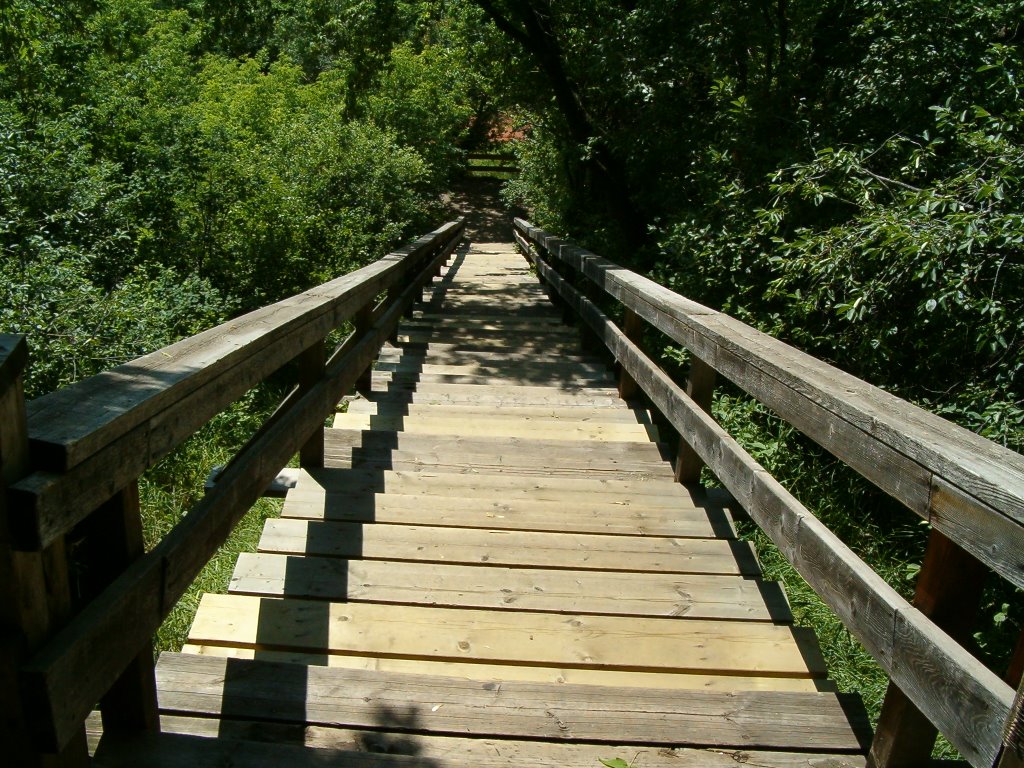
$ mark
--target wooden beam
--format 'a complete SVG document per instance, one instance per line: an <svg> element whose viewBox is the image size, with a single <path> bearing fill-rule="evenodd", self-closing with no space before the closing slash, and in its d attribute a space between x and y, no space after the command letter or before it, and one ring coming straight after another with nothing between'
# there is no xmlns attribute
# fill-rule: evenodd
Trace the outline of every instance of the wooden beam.
<svg viewBox="0 0 1024 768"><path fill-rule="evenodd" d="M307 348L318 342L386 287L402 279L426 257L454 246L463 231L460 219L365 268L94 377L30 403L30 431L37 454L55 468L68 471L36 471L10 488L24 511L12 532L20 549L38 549L58 537L168 453L230 403Z"/></svg>
<svg viewBox="0 0 1024 768"><path fill-rule="evenodd" d="M913 605L958 642L964 643L970 639L987 571L978 561L939 532L932 529L918 580ZM910 768L927 763L931 756L937 732L936 727L895 684L889 683L868 761L871 768Z"/></svg>
<svg viewBox="0 0 1024 768"><path fill-rule="evenodd" d="M706 413L710 415L715 385L716 371L696 356L691 356L690 369L686 391L688 396ZM675 465L675 480L685 484L699 482L701 471L704 463L692 447L685 434L681 434Z"/></svg>
<svg viewBox="0 0 1024 768"><path fill-rule="evenodd" d="M644 326L642 318L629 308L624 308L622 328L623 332L627 338L638 346L642 346L642 338ZM639 386L620 365L619 370L619 382L618 389L620 398L624 400L634 399L639 393Z"/></svg>

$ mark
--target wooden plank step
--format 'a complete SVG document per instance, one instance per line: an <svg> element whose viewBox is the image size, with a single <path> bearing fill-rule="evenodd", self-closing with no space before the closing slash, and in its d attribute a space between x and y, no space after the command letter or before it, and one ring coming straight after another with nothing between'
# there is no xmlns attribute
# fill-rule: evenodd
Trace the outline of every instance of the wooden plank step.
<svg viewBox="0 0 1024 768"><path fill-rule="evenodd" d="M760 571L750 543L731 540L620 536L468 528L457 529L426 526L394 524L380 525L281 518L267 521L257 549L262 552L338 557L348 559L374 559L520 567L560 568L630 572L691 573L760 576Z"/></svg>
<svg viewBox="0 0 1024 768"><path fill-rule="evenodd" d="M649 412L641 408L595 408L577 407L566 413L567 409L551 406L538 406L507 404L503 405L490 404L482 405L472 403L420 405L408 402L409 398L403 397L399 394L388 399L378 398L372 401L362 398L350 402L346 412L350 414L381 416L391 416L434 417L452 419L498 415L534 420L544 419L569 424L580 422L603 424L649 425L651 421Z"/></svg>
<svg viewBox="0 0 1024 768"><path fill-rule="evenodd" d="M366 603L331 603L322 601L208 594L203 596L187 640L192 644L260 647L320 653L337 653L474 662L709 674L761 675L777 677L825 677L825 667L811 630L767 623L587 615L561 615Z"/></svg>
<svg viewBox="0 0 1024 768"><path fill-rule="evenodd" d="M601 768L600 760L618 757L638 768L736 768L738 761L762 768L865 768L865 759L861 756L840 753L820 754L755 750L736 751L719 749L648 747L643 745L558 743L488 738L473 739L425 734L410 735L401 727L405 720L398 720L387 730L339 728L320 726L306 727L288 723L267 723L263 721L166 715L160 719L163 733L214 739L304 746L320 750L338 750L331 763L319 762L311 765L352 766L356 768L389 768L406 755L415 756L417 768L443 768L447 766L473 766L477 768ZM274 762L275 768L285 765L305 768L306 763ZM111 766L117 768L138 765L129 761ZM265 768L265 763L252 763L251 768ZM249 763L232 764L238 768L250 768ZM178 765L193 766L207 763L186 762ZM352 762L356 752L364 762ZM190 745L185 750L199 749Z"/></svg>
<svg viewBox="0 0 1024 768"><path fill-rule="evenodd" d="M402 320L400 330L416 329L443 330L462 329L480 331L491 331L549 333L558 333L569 334L575 332L575 328L563 323L560 315L554 314L550 316L519 318L505 314L490 316L483 314L473 316L453 317L450 313L414 312L414 317Z"/></svg>
<svg viewBox="0 0 1024 768"><path fill-rule="evenodd" d="M393 362L386 359L375 362L375 371L406 371L429 374L446 374L467 376L498 376L504 373L510 378L528 378L535 377L542 381L553 380L570 380L609 382L609 387L614 381L608 366L603 363L581 363L546 360L521 361L514 364L497 356L458 363L440 364L410 355Z"/></svg>
<svg viewBox="0 0 1024 768"><path fill-rule="evenodd" d="M498 349L494 351L476 349L460 348L453 344L448 344L446 349L442 349L437 345L430 349L409 345L398 347L383 348L378 356L378 362L386 362L393 363L403 361L429 362L435 364L466 364L478 362L488 364L504 364L513 368L525 364L535 364L539 361L538 354L553 354L539 346L528 350L516 349ZM569 351L565 348L557 353L557 362L562 365L589 366L607 370L607 363L598 356L577 351Z"/></svg>
<svg viewBox="0 0 1024 768"><path fill-rule="evenodd" d="M549 338L539 342L489 335L481 337L466 337L453 341L440 341L433 334L419 333L398 333L396 344L398 349L421 351L425 354L444 353L477 352L517 355L557 354L583 357L585 354L577 337L561 339Z"/></svg>
<svg viewBox="0 0 1024 768"><path fill-rule="evenodd" d="M462 377L453 377L401 374L372 370L371 377L372 389L381 392L386 392L412 389L425 394L456 392L479 392L481 397L500 395L510 395L518 393L546 398L563 398L567 395L580 398L599 397L606 400L617 396L615 388L610 386L576 384L562 381L553 384L511 381L498 377L478 377L475 381Z"/></svg>
<svg viewBox="0 0 1024 768"><path fill-rule="evenodd" d="M602 758L642 759L644 768L734 768L736 753L719 750L613 747L586 745L553 745L524 741L458 739L438 737L410 737L403 732L364 731L356 745L364 749L332 749L301 746L289 740L254 742L223 736L225 721L207 720L211 724L210 733L202 735L164 731L156 735L110 738L93 763L98 768L135 768L140 765L156 768L195 768L199 766L230 766L234 768L324 768L329 765L350 768L440 768L444 765L472 765L476 768L517 768L521 766L540 768L594 768ZM865 765L865 759L844 755L814 755L744 750L742 761L767 768L858 768ZM236 721L228 721L226 731L232 733L240 730ZM395 754L395 749L415 750L407 754Z"/></svg>
<svg viewBox="0 0 1024 768"><path fill-rule="evenodd" d="M481 416L473 413L463 416L457 414L435 415L427 411L417 410L407 415L397 412L380 415L365 413L335 414L334 424L344 429L400 431L419 434L445 435L573 438L585 441L616 441L656 442L659 436L656 427L652 424L588 420L554 419L546 415L534 416L499 415Z"/></svg>
<svg viewBox="0 0 1024 768"><path fill-rule="evenodd" d="M519 376L483 374L455 374L419 373L415 371L383 371L373 370L371 377L371 386L375 389L386 389L390 383L418 388L422 384L473 384L483 386L548 386L558 391L572 391L578 389L611 389L611 377L534 376Z"/></svg>
<svg viewBox="0 0 1024 768"><path fill-rule="evenodd" d="M486 371L452 370L448 372L423 372L413 369L393 371L375 369L372 373L372 384L374 388L382 388L385 383L390 381L416 383L457 383L487 385L549 386L563 391L577 387L590 388L611 388L614 381L610 374L578 375L567 372L555 372L547 374L541 371L517 374L502 370Z"/></svg>
<svg viewBox="0 0 1024 768"><path fill-rule="evenodd" d="M479 472L464 473L429 471L416 472L326 468L308 470L301 478L294 493L340 493L350 498L361 493L385 492L414 495L436 495L508 501L515 499L543 500L579 503L585 494L595 501L611 501L623 507L634 505L674 509L693 506L692 496L686 488L672 481L671 477L653 477L638 481L599 477L522 478L513 475Z"/></svg>
<svg viewBox="0 0 1024 768"><path fill-rule="evenodd" d="M556 405L560 407L581 407L601 406L622 407L622 401L618 398L616 390L611 387L589 387L560 384L556 386L502 383L484 386L466 382L430 382L420 381L412 394L413 400L430 402L442 399L451 402L477 401L482 402L506 402L527 405ZM410 393L409 387L401 381L396 381L394 386L388 387L385 381L390 375L379 371L373 378L383 384L373 388L373 392L383 396L394 392Z"/></svg>
<svg viewBox="0 0 1024 768"><path fill-rule="evenodd" d="M436 465L439 472L478 471L484 468L511 472L548 473L593 471L598 478L607 474L638 475L663 475L672 470L662 446L649 442L620 442L582 443L576 440L548 440L513 437L464 437L460 435L419 435L396 432L336 428L325 430L325 451L336 461L374 464L391 461L416 463L420 468ZM689 493L698 493L694 487Z"/></svg>
<svg viewBox="0 0 1024 768"><path fill-rule="evenodd" d="M229 593L328 600L336 602L368 602L574 614L597 614L653 617L660 616L702 619L790 622L792 618L785 597L777 584L730 576L668 576L660 574L610 574L599 572L464 566L385 561L358 561L245 552L240 555L229 587Z"/></svg>
<svg viewBox="0 0 1024 768"><path fill-rule="evenodd" d="M625 508L615 504L583 501L578 505L568 506L562 502L509 501L437 496L418 496L389 493L351 498L345 496L290 493L281 514L281 518L442 527L634 536L654 536L684 538L736 538L730 520L722 508L710 507L674 510L636 506Z"/></svg>
<svg viewBox="0 0 1024 768"><path fill-rule="evenodd" d="M247 647L185 644L182 652L219 658L251 659L348 669L376 670L387 673L431 675L495 682L515 681L519 682L616 686L624 688L655 688L679 690L734 691L836 691L834 684L824 678L809 678L691 674L613 670L445 661L436 659L417 659L339 654L311 653Z"/></svg>
<svg viewBox="0 0 1024 768"><path fill-rule="evenodd" d="M499 684L466 680L354 670L164 653L156 667L161 709L170 712L188 712L234 718L328 726L386 729L397 713L405 716L403 731L468 736L521 738L568 742L815 750L863 752L870 730L857 696L831 693L753 692L728 693L506 682Z"/></svg>

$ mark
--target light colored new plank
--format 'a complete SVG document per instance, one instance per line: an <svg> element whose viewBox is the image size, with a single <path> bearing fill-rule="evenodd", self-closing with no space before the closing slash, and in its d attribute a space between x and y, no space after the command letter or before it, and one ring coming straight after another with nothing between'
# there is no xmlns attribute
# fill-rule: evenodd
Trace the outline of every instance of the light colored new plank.
<svg viewBox="0 0 1024 768"><path fill-rule="evenodd" d="M385 561L352 561L327 558L242 553L239 558L228 590L234 594L324 599L336 601L416 604L535 612L677 617L682 618L788 622L791 617L779 586L733 576L677 576L658 574L632 574L628 577L602 572L500 568Z"/></svg>
<svg viewBox="0 0 1024 768"><path fill-rule="evenodd" d="M381 525L325 522L282 518L267 521L259 545L259 551L292 554L305 554L352 558L502 565L525 567L544 567L635 572L687 573L758 575L759 570L749 543L719 540L550 533L481 529L457 529L402 525Z"/></svg>
<svg viewBox="0 0 1024 768"><path fill-rule="evenodd" d="M734 622L497 612L484 610L347 603L205 594L187 638L192 644L246 646L330 653L334 652L465 661L652 671L805 677L824 676L824 664L809 631L754 622Z"/></svg>
<svg viewBox="0 0 1024 768"><path fill-rule="evenodd" d="M380 399L372 401L363 398L350 402L347 410L348 414L366 414L376 416L393 416L462 418L498 415L502 416L535 420L546 419L557 422L583 422L599 424L611 423L633 425L648 425L651 421L649 413L644 409L616 408L593 408L579 407L569 410L552 406L512 405L465 403L458 404L442 403L427 405L412 403L399 396L392 399Z"/></svg>
<svg viewBox="0 0 1024 768"><path fill-rule="evenodd" d="M181 652L213 658L226 658L289 663L338 669L367 670L389 674L410 674L457 678L487 682L511 682L612 686L623 689L622 697L629 697L629 689L644 688L648 689L716 691L721 692L746 691L778 691L793 692L836 691L834 684L822 678L768 677L733 675L728 676L577 668L441 661L434 659L413 659L342 654L309 653L217 645L201 645L186 643Z"/></svg>

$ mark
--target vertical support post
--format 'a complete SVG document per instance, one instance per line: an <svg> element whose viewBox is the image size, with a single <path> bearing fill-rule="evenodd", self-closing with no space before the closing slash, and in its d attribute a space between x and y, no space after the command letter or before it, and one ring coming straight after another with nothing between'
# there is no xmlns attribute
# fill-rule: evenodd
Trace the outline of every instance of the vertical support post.
<svg viewBox="0 0 1024 768"><path fill-rule="evenodd" d="M643 319L628 307L624 307L622 330L626 337L637 346L641 346L643 330ZM636 381L620 366L618 383L619 397L624 400L631 400L637 397L639 393L639 387Z"/></svg>
<svg viewBox="0 0 1024 768"><path fill-rule="evenodd" d="M357 311L353 319L354 327L354 332L357 338L365 333L371 328L373 317L373 302L371 301ZM371 382L372 374L372 363L359 376L355 385L356 390L364 395L370 393L372 386Z"/></svg>
<svg viewBox="0 0 1024 768"><path fill-rule="evenodd" d="M968 637L973 626L986 574L984 566L971 555L933 528L930 535L912 603L955 640L960 641ZM874 768L895 768L928 764L938 731L897 686L890 682L884 699L878 724L868 758L868 764Z"/></svg>
<svg viewBox="0 0 1024 768"><path fill-rule="evenodd" d="M703 411L710 414L716 380L716 370L691 353L690 371L687 382L687 393ZM681 483L698 483L704 463L684 436L681 435L675 465L675 480Z"/></svg>
<svg viewBox="0 0 1024 768"><path fill-rule="evenodd" d="M326 341L322 339L298 356L299 371L299 391L304 394L310 390L324 378L326 359ZM325 427L321 423L300 450L300 465L305 468L322 468L324 464L324 449Z"/></svg>
<svg viewBox="0 0 1024 768"><path fill-rule="evenodd" d="M42 753L34 742L32 724L24 710L19 681L19 667L68 619L71 603L67 561L63 537L42 552L17 552L12 548L9 517L17 512L7 504L6 488L26 475L29 469L27 426L22 375L27 359L27 347L22 336L0 335L0 737L5 757L11 764L52 768L69 768L88 765L89 759L84 725L73 739L58 752Z"/></svg>
<svg viewBox="0 0 1024 768"><path fill-rule="evenodd" d="M97 594L133 562L145 553L138 485L134 482L109 500L90 516L88 524L92 531L89 557L101 571L94 590ZM149 642L132 661L100 702L104 733L158 732L160 728L152 642Z"/></svg>

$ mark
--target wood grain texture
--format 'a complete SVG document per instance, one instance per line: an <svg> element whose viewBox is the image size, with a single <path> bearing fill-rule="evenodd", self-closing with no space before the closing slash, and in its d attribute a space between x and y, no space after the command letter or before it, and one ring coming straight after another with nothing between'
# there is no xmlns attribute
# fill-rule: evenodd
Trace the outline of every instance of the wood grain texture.
<svg viewBox="0 0 1024 768"><path fill-rule="evenodd" d="M684 673L792 677L825 677L824 665L810 631L762 623L590 615L500 612L474 609L379 605L372 603L325 603L320 601L206 594L203 598L187 639L194 644L293 650L315 653L340 653L408 658L433 658L450 661L648 671L659 670Z"/></svg>
<svg viewBox="0 0 1024 768"><path fill-rule="evenodd" d="M624 689L653 688L676 690L728 692L745 691L802 692L836 692L834 684L824 678L768 677L761 676L667 673L663 671L640 671L534 665L522 665L450 661L434 658L379 657L338 653L329 654L259 648L215 645L197 645L185 643L182 652L212 657L246 659L328 667L334 669L374 670L379 672L450 677L494 683L509 681L536 683L599 685Z"/></svg>
<svg viewBox="0 0 1024 768"><path fill-rule="evenodd" d="M354 768L437 768L454 765L470 765L481 768L512 768L519 765L540 768L591 768L601 765L600 760L618 757L645 768L734 768L738 763L770 768L864 768L864 759L850 754L816 754L755 750L675 748L620 744L601 745L552 743L501 739L474 739L414 734L399 730L385 731L314 727L299 729L294 726L253 722L171 717L167 734L158 738L108 741L96 758L96 768L133 768L141 763L154 768L193 768L198 765L229 765L233 768L319 768L347 766Z"/></svg>
<svg viewBox="0 0 1024 768"><path fill-rule="evenodd" d="M369 560L361 561L326 558L243 553L239 558L228 590L233 594L323 599L338 602L371 602L558 613L620 615L786 622L792 618L779 585L738 577L688 575L684 577L637 573L627 576L591 571L500 568Z"/></svg>
<svg viewBox="0 0 1024 768"><path fill-rule="evenodd" d="M501 565L516 567L545 567L632 572L695 573L757 576L759 569L750 543L712 539L616 536L466 528L456 530L445 528L394 524L382 525L283 519L267 521L259 545L259 551L298 555L305 554L330 557Z"/></svg>
<svg viewBox="0 0 1024 768"><path fill-rule="evenodd" d="M621 757L641 768L733 768L739 763L768 768L864 768L864 758L849 754L816 754L775 751L647 747L643 745L559 743L482 738L473 739L392 731L377 731L317 726L302 727L288 724L165 716L164 725L166 732L209 737L219 736L241 740L299 744L314 748L351 750L383 754L414 754L431 765L477 765L492 768L518 766L540 766L544 768L595 768L601 758Z"/></svg>
<svg viewBox="0 0 1024 768"><path fill-rule="evenodd" d="M26 685L36 693L30 710L49 740L62 745L75 735L95 703L123 671L126 665L149 641L157 627L266 486L349 389L395 327L419 286L414 279L406 290L405 300L396 302L374 322L371 332L354 344L344 346L326 367L325 378L295 402L287 415L256 436L224 471L215 487L149 553L137 560L65 627L23 668ZM424 280L433 272L430 264L419 275ZM443 250L435 259L445 258Z"/></svg>
<svg viewBox="0 0 1024 768"><path fill-rule="evenodd" d="M861 750L867 727L856 697L828 693L716 692L634 689L626 703L619 688L565 684L497 683L315 667L164 653L158 666L163 711L191 712L246 718L259 711L261 720L347 727L357 726L380 727L397 713L403 713L415 723L414 731L461 735L514 737L570 742L632 743L672 746L707 746L751 748Z"/></svg>

